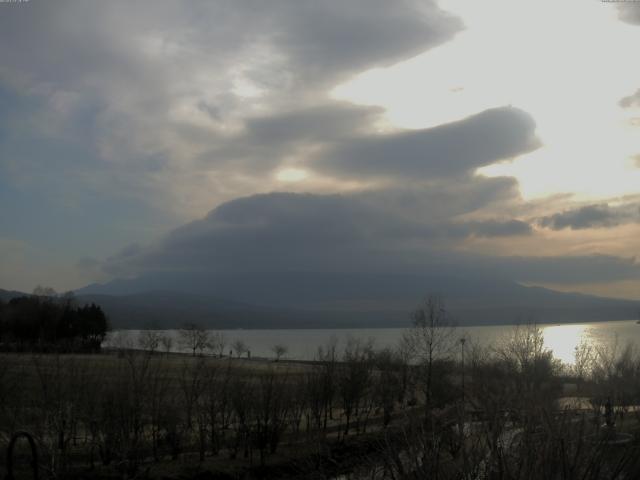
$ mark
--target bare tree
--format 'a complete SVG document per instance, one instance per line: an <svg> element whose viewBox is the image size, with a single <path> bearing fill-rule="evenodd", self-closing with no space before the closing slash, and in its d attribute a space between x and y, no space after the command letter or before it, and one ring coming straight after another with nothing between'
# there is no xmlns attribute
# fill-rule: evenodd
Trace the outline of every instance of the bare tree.
<svg viewBox="0 0 640 480"><path fill-rule="evenodd" d="M109 332L108 334L105 343L112 348L116 349L121 353L126 350L133 349L135 344L132 339L129 331L125 330L117 330L119 331Z"/></svg>
<svg viewBox="0 0 640 480"><path fill-rule="evenodd" d="M497 353L518 376L521 381L521 386L529 390L538 388L540 384L556 373L559 368L559 363L553 358L553 352L544 345L544 339L542 331L535 323L529 323L523 326L516 327L508 341L496 349Z"/></svg>
<svg viewBox="0 0 640 480"><path fill-rule="evenodd" d="M35 356L31 358L38 378L37 389L33 392L39 411L39 420L36 425L36 431L42 440L41 445L48 454L50 470L55 473L61 473L66 469L67 453L73 434L77 429L80 405L83 399L83 371L85 366L73 357L64 357L57 355L52 358Z"/></svg>
<svg viewBox="0 0 640 480"><path fill-rule="evenodd" d="M284 356L288 353L288 348L286 345L280 344L275 344L271 349L271 351L275 354L276 358L276 362L278 361Z"/></svg>
<svg viewBox="0 0 640 480"><path fill-rule="evenodd" d="M159 446L161 442L162 422L163 416L166 410L170 408L170 403L169 392L172 385L172 379L164 360L158 359L152 366L153 370L151 375L149 375L146 391L147 395L145 407L149 418L148 430L151 438L151 444L153 456L157 462L159 459Z"/></svg>
<svg viewBox="0 0 640 480"><path fill-rule="evenodd" d="M201 352L209 346L209 332L200 325L193 323L186 323L179 332L180 336L180 342L182 347L191 351L193 356L198 352L203 353Z"/></svg>
<svg viewBox="0 0 640 480"><path fill-rule="evenodd" d="M322 427L323 431L327 430L328 419L333 419L333 408L334 398L337 392L337 374L338 358L337 353L338 339L336 336L332 336L324 347L322 346L318 347L317 360L322 367L319 377L321 387L320 394L323 416L323 423Z"/></svg>
<svg viewBox="0 0 640 480"><path fill-rule="evenodd" d="M574 361L573 372L577 380L580 382L584 381L591 372L594 360L594 349L591 343L583 340L574 348Z"/></svg>
<svg viewBox="0 0 640 480"><path fill-rule="evenodd" d="M201 423L199 432L208 434L212 454L216 455L220 448L221 432L224 428L225 405L226 403L228 377L227 372L221 371L219 365L215 363L207 366L204 375L204 386L203 393L201 397L200 412L199 418ZM204 448L203 442L204 438L201 434L200 450L201 456Z"/></svg>
<svg viewBox="0 0 640 480"><path fill-rule="evenodd" d="M535 323L529 323L523 326L518 326L504 344L495 349L499 367L502 372L503 378L499 388L501 392L503 407L518 414L516 421L522 425L529 427L537 416L537 412L542 408L552 412L560 387L558 376L560 369L560 362L554 359L552 351L545 346L542 331Z"/></svg>
<svg viewBox="0 0 640 480"><path fill-rule="evenodd" d="M412 314L413 327L405 334L406 344L410 346L413 355L425 369L425 376L424 381L426 406L427 412L431 408L433 393L434 367L436 360L442 360L448 357L453 347L455 340L455 328L445 308L444 302L441 297L434 295L429 295L417 309Z"/></svg>
<svg viewBox="0 0 640 480"><path fill-rule="evenodd" d="M238 358L239 358L243 355L248 352L248 347L246 343L242 340L240 339L236 339L231 345L231 346L235 351Z"/></svg>
<svg viewBox="0 0 640 480"><path fill-rule="evenodd" d="M233 375L228 385L229 391L229 399L234 418L230 424L234 430L234 441L230 451L230 455L231 459L235 459L241 446L244 446L244 458L248 458L250 453L251 444L250 439L251 415L255 407L256 394L255 379L254 377L242 375Z"/></svg>
<svg viewBox="0 0 640 480"><path fill-rule="evenodd" d="M612 402L617 409L621 408L625 409L630 404L633 397L637 397L638 385L638 373L640 369L640 362L638 358L638 353L631 342L620 347L617 337L613 345L598 345L595 349L595 354L593 359L590 378L594 391L591 400L595 407L599 409L608 400Z"/></svg>
<svg viewBox="0 0 640 480"><path fill-rule="evenodd" d="M160 342L166 354L170 353L172 349L173 343L173 339L170 335L166 334L163 334L160 339Z"/></svg>
<svg viewBox="0 0 640 480"><path fill-rule="evenodd" d="M210 350L215 356L219 357L223 357L225 347L227 342L225 336L220 332L214 332L210 337L208 346Z"/></svg>
<svg viewBox="0 0 640 480"><path fill-rule="evenodd" d="M413 380L416 375L412 375L412 369L411 362L413 354L411 344L408 340L408 335L404 335L399 341L393 353L398 364L399 372L399 384L397 400L400 404L404 404L406 400L411 403L415 403L415 388L413 388Z"/></svg>
<svg viewBox="0 0 640 480"><path fill-rule="evenodd" d="M57 296L57 293L53 288L40 285L39 285L34 288L32 295L40 297L53 297Z"/></svg>
<svg viewBox="0 0 640 480"><path fill-rule="evenodd" d="M61 304L65 307L71 308L75 308L78 306L78 302L74 292L72 291L68 291L59 296L59 300Z"/></svg>
<svg viewBox="0 0 640 480"><path fill-rule="evenodd" d="M290 386L287 380L287 374L274 371L272 368L257 377L253 391L254 395L254 402L250 414L251 418L252 438L255 445L259 450L261 466L264 466L267 453L275 454L287 424L288 413L290 406Z"/></svg>
<svg viewBox="0 0 640 480"><path fill-rule="evenodd" d="M346 422L344 430L345 436L349 434L352 418L356 418L356 428L360 429L360 418L366 419L370 410L370 403L366 402L371 384L373 349L371 342L363 342L359 339L349 338L343 354L343 362L338 372L338 389Z"/></svg>
<svg viewBox="0 0 640 480"><path fill-rule="evenodd" d="M402 396L401 390L402 386L402 365L401 361L395 352L388 348L375 353L374 359L377 375L371 377L374 383L373 388L373 395L378 408L382 409L383 415L383 426L387 426L390 422L392 413L397 399Z"/></svg>
<svg viewBox="0 0 640 480"><path fill-rule="evenodd" d="M206 389L207 371L205 358L201 357L197 359L183 362L181 374L179 380L179 384L182 395L182 402L180 406L185 418L184 422L185 430L189 439L195 432L199 442L198 442L201 461L204 456L204 448L206 437L206 424L205 417L201 408L201 399Z"/></svg>
<svg viewBox="0 0 640 480"><path fill-rule="evenodd" d="M162 337L162 334L156 330L143 330L138 337L137 341L140 348L152 354L159 348Z"/></svg>

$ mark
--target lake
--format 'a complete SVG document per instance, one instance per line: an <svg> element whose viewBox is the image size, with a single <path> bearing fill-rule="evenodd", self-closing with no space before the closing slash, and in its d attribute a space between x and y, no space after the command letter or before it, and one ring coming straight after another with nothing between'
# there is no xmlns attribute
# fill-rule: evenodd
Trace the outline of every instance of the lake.
<svg viewBox="0 0 640 480"><path fill-rule="evenodd" d="M333 338L337 340L338 350L344 345L349 337L372 339L376 347L380 348L396 346L406 330L401 328L375 328L367 329L292 329L270 330L216 330L224 335L227 345L224 353L229 353L230 343L240 339L248 346L252 357L273 358L272 347L277 344L285 345L289 351L285 357L291 359L312 360L320 346L327 345ZM538 324L543 333L545 345L553 351L555 357L567 364L573 363L575 347L584 341L594 345L623 346L628 342L640 343L640 325L634 320L622 321L600 322L575 324ZM458 327L454 335L467 338L482 345L497 344L506 340L518 327L514 325ZM111 333L105 342L105 346L123 345L135 346L140 330L119 330ZM177 330L161 331L173 338L173 351L184 351L178 346L179 334Z"/></svg>

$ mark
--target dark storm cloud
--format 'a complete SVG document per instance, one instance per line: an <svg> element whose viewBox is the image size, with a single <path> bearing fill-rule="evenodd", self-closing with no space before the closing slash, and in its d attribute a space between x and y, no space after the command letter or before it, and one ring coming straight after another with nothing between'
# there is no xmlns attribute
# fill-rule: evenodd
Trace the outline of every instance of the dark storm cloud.
<svg viewBox="0 0 640 480"><path fill-rule="evenodd" d="M535 123L529 115L521 110L509 107L488 110L459 121L428 129L359 138L340 146L326 154L328 158L317 161L317 168L352 176L417 177L447 177L469 172L479 167L535 150L541 145L535 134Z"/></svg>
<svg viewBox="0 0 640 480"><path fill-rule="evenodd" d="M435 243L452 235L457 238L477 233L495 233L496 225L478 222L456 227L442 218L408 217L408 212L397 203L388 200L392 194L344 195L322 195L275 193L242 198L226 203L211 211L204 219L192 222L171 232L158 244L145 249L132 248L106 261L106 268L112 272L122 272L132 268L140 271L181 269L239 271L266 270L359 268L391 263L404 256L403 249L410 245Z"/></svg>
<svg viewBox="0 0 640 480"><path fill-rule="evenodd" d="M171 232L160 243L134 255L121 254L107 261L106 268L112 272L122 272L133 268L136 274L150 270L191 270L230 271L309 269L330 269L342 264L354 267L364 259L371 260L373 251L386 248L397 239L428 233L429 229L377 211L354 198L337 195L317 195L279 193L242 198L226 203L213 210L204 219L192 222Z"/></svg>
<svg viewBox="0 0 640 480"><path fill-rule="evenodd" d="M449 244L461 235L520 235L529 233L528 225L518 220L477 221L454 225L445 222L433 223L416 221L393 213L393 209L374 208L370 198L365 201L357 196L322 196L279 193L242 198L220 206L204 218L174 230L159 243L145 248L135 247L107 261L103 267L110 273L125 276L143 275L155 272L194 273L234 273L302 271L311 272L365 272L428 273L434 275L451 275L498 276L526 282L582 283L640 278L640 269L634 260L607 256L512 256L500 257L454 252Z"/></svg>
<svg viewBox="0 0 640 480"><path fill-rule="evenodd" d="M538 219L541 226L555 230L560 230L568 228L574 230L593 228L601 228L612 227L624 224L640 222L640 208L638 204L630 204L619 206L611 207L607 204L596 204L568 210Z"/></svg>

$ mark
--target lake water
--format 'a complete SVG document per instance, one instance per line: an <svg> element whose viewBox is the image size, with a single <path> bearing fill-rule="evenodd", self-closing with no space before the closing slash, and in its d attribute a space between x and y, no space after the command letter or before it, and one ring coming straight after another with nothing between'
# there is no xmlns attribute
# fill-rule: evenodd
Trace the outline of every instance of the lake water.
<svg viewBox="0 0 640 480"><path fill-rule="evenodd" d="M349 336L366 340L371 339L376 347L380 348L396 346L406 330L401 328L381 328L361 329L292 329L270 330L216 330L224 335L227 345L224 353L229 354L230 344L237 340L242 340L250 350L252 357L273 358L272 347L277 344L285 345L288 350L286 357L290 359L313 360L320 346L326 346L332 339L337 340L338 351L345 345ZM622 321L600 322L576 324L540 324L546 346L553 351L555 357L567 364L574 363L574 349L583 341L594 345L623 346L629 342L640 344L640 325L634 320ZM483 345L495 345L508 339L518 327L514 325L458 327L454 335L465 338ZM122 345L135 346L140 330L123 330L112 333L105 342L105 346ZM162 332L174 338L172 351L181 351L179 345L179 335L177 330L168 330Z"/></svg>

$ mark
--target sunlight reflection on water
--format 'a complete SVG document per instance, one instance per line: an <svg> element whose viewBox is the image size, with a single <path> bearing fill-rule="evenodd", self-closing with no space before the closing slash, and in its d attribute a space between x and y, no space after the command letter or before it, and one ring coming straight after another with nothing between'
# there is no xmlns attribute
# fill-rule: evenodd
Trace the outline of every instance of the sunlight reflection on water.
<svg viewBox="0 0 640 480"><path fill-rule="evenodd" d="M245 342L251 351L252 357L273 358L272 347L277 344L287 345L288 351L287 357L291 359L311 360L316 356L319 346L326 345L333 338L337 339L339 353L349 337L373 340L376 348L396 347L406 330L401 328L373 328L371 329L292 329L270 330L221 330L228 344L239 339ZM582 342L588 343L594 346L623 347L628 343L640 344L640 326L633 320L574 324L539 324L546 347L553 351L554 356L566 364L573 364L575 359L575 348ZM517 326L513 325L460 327L454 334L458 337L465 337L484 346L496 346L513 336ZM126 343L132 348L136 348L139 331L114 331L105 342L105 346L115 346L115 338L122 334L126 336ZM172 351L187 351L179 347L179 336L177 330L168 330L163 332L174 338Z"/></svg>
<svg viewBox="0 0 640 480"><path fill-rule="evenodd" d="M575 349L583 341L588 342L590 339L588 332L589 324L575 324L573 325L559 325L543 327L542 330L545 346L553 351L555 357L565 363L570 364L574 363L575 357Z"/></svg>

